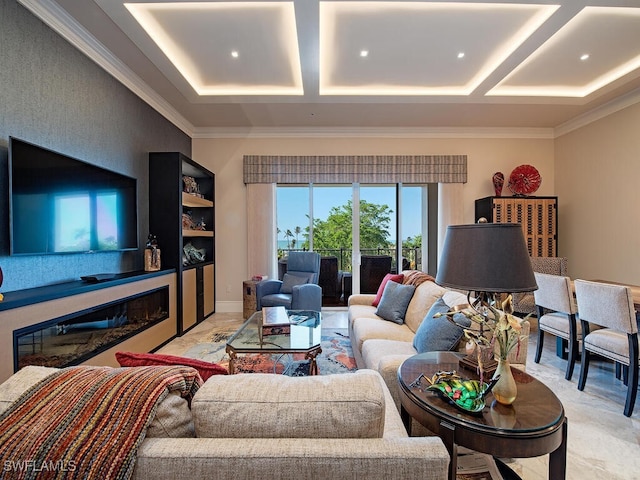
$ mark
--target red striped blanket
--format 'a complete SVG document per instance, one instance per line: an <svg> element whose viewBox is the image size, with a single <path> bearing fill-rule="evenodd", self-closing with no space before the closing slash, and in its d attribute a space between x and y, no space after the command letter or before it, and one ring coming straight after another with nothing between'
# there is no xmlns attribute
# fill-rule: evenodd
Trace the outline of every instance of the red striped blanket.
<svg viewBox="0 0 640 480"><path fill-rule="evenodd" d="M89 367L72 367L60 370L30 388L0 416L0 478L33 479L126 479L132 475L138 446L143 440L147 427L153 419L158 404L172 391L178 391L184 397L190 399L203 382L195 369L188 367L150 367L131 368Z"/></svg>

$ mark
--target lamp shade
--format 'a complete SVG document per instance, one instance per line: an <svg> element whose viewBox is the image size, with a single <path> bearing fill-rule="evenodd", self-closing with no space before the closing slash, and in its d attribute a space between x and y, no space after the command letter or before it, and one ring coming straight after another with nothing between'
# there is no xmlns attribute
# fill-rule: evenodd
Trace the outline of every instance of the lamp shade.
<svg viewBox="0 0 640 480"><path fill-rule="evenodd" d="M484 223L480 224L448 226L435 282L442 286L469 291L503 293L528 292L538 289L534 276L528 251L520 224Z"/></svg>

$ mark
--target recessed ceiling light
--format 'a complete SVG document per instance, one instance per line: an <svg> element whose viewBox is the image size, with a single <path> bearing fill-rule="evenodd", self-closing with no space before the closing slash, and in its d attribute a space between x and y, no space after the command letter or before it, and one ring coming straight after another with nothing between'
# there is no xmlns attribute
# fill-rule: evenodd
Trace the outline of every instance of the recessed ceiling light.
<svg viewBox="0 0 640 480"><path fill-rule="evenodd" d="M368 50L361 50L360 53L360 57L364 57L363 58L368 56L369 52Z"/></svg>
<svg viewBox="0 0 640 480"><path fill-rule="evenodd" d="M589 59L590 55L588 54L584 54L580 56L580 60L584 61L588 59Z"/></svg>
<svg viewBox="0 0 640 480"><path fill-rule="evenodd" d="M231 52L231 56L234 58L238 58L239 56L239 52L234 50L234 51Z"/></svg>
<svg viewBox="0 0 640 480"><path fill-rule="evenodd" d="M464 52L460 52L457 54L457 58L460 59L464 58L465 57L465 53Z"/></svg>

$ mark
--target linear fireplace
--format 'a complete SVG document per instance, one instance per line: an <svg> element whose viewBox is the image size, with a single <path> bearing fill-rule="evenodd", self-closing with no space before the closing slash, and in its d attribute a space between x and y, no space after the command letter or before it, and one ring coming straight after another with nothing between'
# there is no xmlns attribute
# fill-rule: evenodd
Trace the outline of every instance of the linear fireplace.
<svg viewBox="0 0 640 480"><path fill-rule="evenodd" d="M79 364L154 325L169 317L169 287L162 287L101 305L16 330L13 333L14 371L28 365L37 365L53 367L63 367Z"/></svg>

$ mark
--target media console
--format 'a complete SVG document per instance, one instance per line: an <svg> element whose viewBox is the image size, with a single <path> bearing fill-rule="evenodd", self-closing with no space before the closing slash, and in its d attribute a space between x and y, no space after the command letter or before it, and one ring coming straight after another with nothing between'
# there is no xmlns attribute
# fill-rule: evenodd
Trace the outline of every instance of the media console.
<svg viewBox="0 0 640 480"><path fill-rule="evenodd" d="M175 337L177 333L176 276L175 269L156 272L133 272L114 275L113 279L90 284L81 280L5 293L4 301L0 302L0 382L6 379L21 367L27 364L58 366L80 364L118 366L114 353L119 350L141 352L152 351Z"/></svg>

